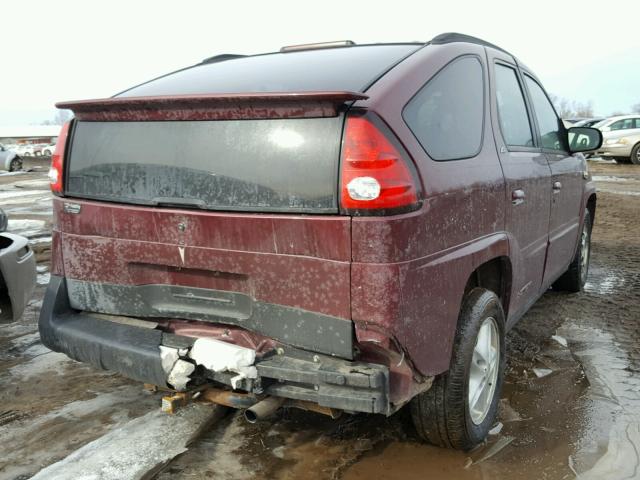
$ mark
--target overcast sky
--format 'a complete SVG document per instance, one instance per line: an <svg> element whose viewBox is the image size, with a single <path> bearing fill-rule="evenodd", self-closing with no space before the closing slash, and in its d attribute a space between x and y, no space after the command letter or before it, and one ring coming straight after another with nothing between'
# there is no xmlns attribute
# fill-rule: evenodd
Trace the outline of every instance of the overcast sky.
<svg viewBox="0 0 640 480"><path fill-rule="evenodd" d="M607 115L615 111L626 111L640 100L640 0L588 1L539 0L525 3L517 0L435 1L288 1L171 1L153 0L66 1L4 0L0 25L2 73L0 83L0 125L36 124L54 117L56 101L105 97L166 72L192 64L219 53L257 53L276 50L284 45L351 38L357 43L399 41L425 41L440 33L454 31L480 37L509 50L536 72L550 92L577 101L592 101L597 114Z"/></svg>

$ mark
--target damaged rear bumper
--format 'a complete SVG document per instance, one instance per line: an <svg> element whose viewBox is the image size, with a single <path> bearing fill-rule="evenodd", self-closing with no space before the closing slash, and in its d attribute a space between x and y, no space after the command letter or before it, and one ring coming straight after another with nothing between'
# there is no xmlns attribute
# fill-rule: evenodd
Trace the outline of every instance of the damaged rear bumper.
<svg viewBox="0 0 640 480"><path fill-rule="evenodd" d="M160 347L174 348L181 352L189 351L196 339L163 332L155 327L154 323L75 311L70 306L64 277L52 276L45 297L39 320L39 329L43 343L52 350L64 353L76 360L88 363L98 368L115 371L131 379L166 387L169 374L165 359L164 367ZM350 361L288 348L256 360L257 379L245 379L237 386L241 390L316 403L322 407L357 412L390 414L388 367L382 365ZM199 366L192 378L198 376L202 379L231 386L234 373L210 371ZM180 357L188 358L183 352Z"/></svg>

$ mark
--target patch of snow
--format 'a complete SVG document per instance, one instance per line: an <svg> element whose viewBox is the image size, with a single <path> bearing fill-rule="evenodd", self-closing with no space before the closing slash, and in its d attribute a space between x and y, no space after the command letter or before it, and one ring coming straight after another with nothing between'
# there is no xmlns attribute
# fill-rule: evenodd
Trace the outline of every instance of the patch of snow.
<svg viewBox="0 0 640 480"><path fill-rule="evenodd" d="M605 176L599 176L595 175L597 176L592 176L593 181L612 182L625 182L634 181L631 179L622 177L603 175Z"/></svg>
<svg viewBox="0 0 640 480"><path fill-rule="evenodd" d="M0 200L5 199L12 199L20 197L34 196L43 194L45 191L36 190L20 191L13 190L9 191L0 191Z"/></svg>
<svg viewBox="0 0 640 480"><path fill-rule="evenodd" d="M14 187L24 189L36 189L40 190L45 188L49 188L51 182L47 179L34 179L32 180L19 181L12 184Z"/></svg>
<svg viewBox="0 0 640 480"><path fill-rule="evenodd" d="M545 368L533 368L532 370L537 377L540 378L547 376L553 372L553 370Z"/></svg>
<svg viewBox="0 0 640 480"><path fill-rule="evenodd" d="M192 404L181 409L174 415L167 415L159 411L154 411L133 420L112 430L107 434L80 448L64 459L47 467L34 476L31 480L64 480L72 478L76 480L132 480L146 478L151 471L187 450L187 446L220 409L209 405Z"/></svg>
<svg viewBox="0 0 640 480"><path fill-rule="evenodd" d="M37 273L44 273L48 271L48 266L44 265L37 265L36 269Z"/></svg>
<svg viewBox="0 0 640 480"><path fill-rule="evenodd" d="M18 381L26 381L35 376L46 374L54 373L62 374L65 365L73 361L63 353L54 352L50 352L33 358L27 362L14 366L9 369L9 374Z"/></svg>
<svg viewBox="0 0 640 480"><path fill-rule="evenodd" d="M598 193L599 192L615 194L623 195L636 196L640 196L640 191L615 190L611 189L597 188Z"/></svg>
<svg viewBox="0 0 640 480"><path fill-rule="evenodd" d="M44 232L46 223L44 220L16 219L9 219L7 231L20 235L27 237L33 236Z"/></svg>
<svg viewBox="0 0 640 480"><path fill-rule="evenodd" d="M40 341L40 336L38 331L30 333L11 339L10 342L13 347L20 348L26 347Z"/></svg>
<svg viewBox="0 0 640 480"><path fill-rule="evenodd" d="M551 338L561 345L565 347L568 347L567 339L559 335L552 335L552 337Z"/></svg>
<svg viewBox="0 0 640 480"><path fill-rule="evenodd" d="M48 285L50 281L50 273L45 273L41 274L38 274L37 277L37 284L42 285Z"/></svg>
<svg viewBox="0 0 640 480"><path fill-rule="evenodd" d="M30 239L29 242L30 246L31 245L50 244L52 241L52 237L50 236L45 236L43 237L39 237Z"/></svg>
<svg viewBox="0 0 640 480"><path fill-rule="evenodd" d="M493 427L493 428L489 430L488 434L491 435L498 435L501 431L503 427L503 423L499 422Z"/></svg>

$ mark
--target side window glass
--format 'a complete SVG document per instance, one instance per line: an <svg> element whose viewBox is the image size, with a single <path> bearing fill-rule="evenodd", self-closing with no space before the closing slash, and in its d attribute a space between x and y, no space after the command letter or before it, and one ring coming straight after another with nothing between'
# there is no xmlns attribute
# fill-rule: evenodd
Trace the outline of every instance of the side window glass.
<svg viewBox="0 0 640 480"><path fill-rule="evenodd" d="M638 129L640 128L640 118L635 118L635 128Z"/></svg>
<svg viewBox="0 0 640 480"><path fill-rule="evenodd" d="M633 119L625 119L623 122L623 129L632 129L634 124L634 123Z"/></svg>
<svg viewBox="0 0 640 480"><path fill-rule="evenodd" d="M429 80L404 108L403 116L408 126L431 158L435 160L449 160L473 157L479 153L482 143L484 111L484 86L482 66L478 58L471 56L465 56L453 61Z"/></svg>
<svg viewBox="0 0 640 480"><path fill-rule="evenodd" d="M517 76L516 71L512 68L498 64L495 65L497 107L500 126L505 142L510 146L519 146L534 147L532 131L526 108L523 94Z"/></svg>
<svg viewBox="0 0 640 480"><path fill-rule="evenodd" d="M615 122L610 125L610 130L619 130L623 129L624 121L622 120L620 120Z"/></svg>
<svg viewBox="0 0 640 480"><path fill-rule="evenodd" d="M564 140L564 131L552 105L545 93L538 83L529 77L525 75L525 81L529 90L533 107L540 132L542 145L542 148L562 151L566 150L566 143Z"/></svg>

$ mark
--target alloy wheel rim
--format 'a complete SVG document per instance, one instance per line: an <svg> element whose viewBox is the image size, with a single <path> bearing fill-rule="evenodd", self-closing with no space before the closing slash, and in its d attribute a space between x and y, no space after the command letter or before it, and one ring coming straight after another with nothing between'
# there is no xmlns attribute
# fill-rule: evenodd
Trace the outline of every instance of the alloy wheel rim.
<svg viewBox="0 0 640 480"><path fill-rule="evenodd" d="M469 370L468 406L471 419L475 425L480 425L485 419L492 405L497 382L500 359L500 344L496 320L492 317L488 317L482 324L478 332L472 356L471 366Z"/></svg>

